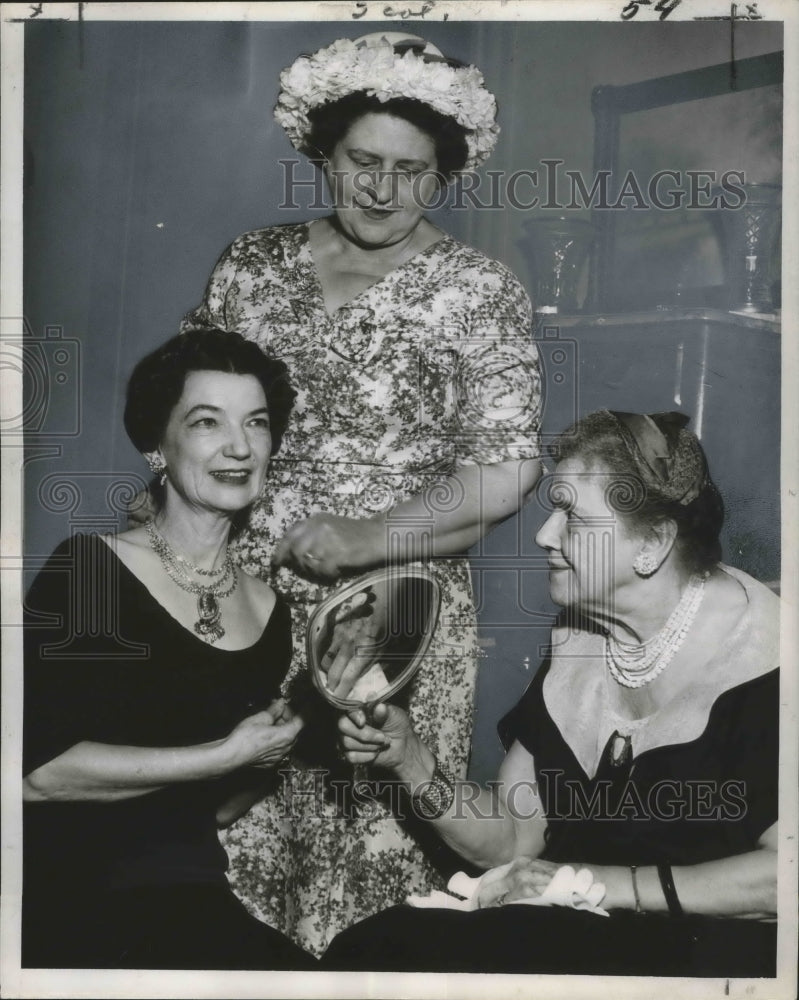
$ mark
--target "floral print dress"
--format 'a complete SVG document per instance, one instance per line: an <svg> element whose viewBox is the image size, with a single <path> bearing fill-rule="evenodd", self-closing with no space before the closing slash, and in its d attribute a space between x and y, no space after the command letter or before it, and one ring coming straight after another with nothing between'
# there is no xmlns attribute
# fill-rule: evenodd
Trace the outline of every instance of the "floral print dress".
<svg viewBox="0 0 799 1000"><path fill-rule="evenodd" d="M275 544L290 525L320 510L358 519L373 516L440 483L427 494L431 516L461 502L443 483L457 467L536 457L539 452L540 380L529 299L517 279L502 265L445 235L330 315L326 310L308 236L309 223L257 230L240 236L224 253L211 276L203 304L184 319L183 329L212 325L238 332L287 363L298 398L279 453L272 460L264 494L234 546L244 570L267 578L292 604L295 656L284 691L299 700L308 688L304 633L312 607L329 592L283 568L273 573L268 563ZM318 955L338 931L381 909L444 885L430 850L431 833L394 818L391 801L378 796L354 808L344 791L353 770L336 752L334 711L308 700L302 708L308 722L291 764L276 789L224 834L233 888L253 913ZM468 562L465 558L435 558L430 566L441 587L441 612L431 646L413 682L399 695L421 737L453 775L463 777L468 764L477 666L476 624Z"/></svg>

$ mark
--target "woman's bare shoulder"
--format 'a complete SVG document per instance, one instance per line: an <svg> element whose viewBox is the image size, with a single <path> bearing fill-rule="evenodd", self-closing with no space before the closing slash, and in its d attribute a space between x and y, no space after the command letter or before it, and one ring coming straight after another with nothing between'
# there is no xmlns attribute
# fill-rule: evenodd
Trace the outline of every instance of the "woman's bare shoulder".
<svg viewBox="0 0 799 1000"><path fill-rule="evenodd" d="M103 534L98 536L126 567L149 588L152 584L158 565L158 560L151 547L145 527L141 525L122 532Z"/></svg>
<svg viewBox="0 0 799 1000"><path fill-rule="evenodd" d="M131 547L140 549L145 548L150 548L150 545L146 529L144 525L138 525L123 532L113 533L109 533L100 535L103 541L113 549L115 549L120 542L123 548Z"/></svg>
<svg viewBox="0 0 799 1000"><path fill-rule="evenodd" d="M266 608L270 615L277 599L277 595L273 588L264 580L240 570L239 575L239 586L249 602L260 609Z"/></svg>

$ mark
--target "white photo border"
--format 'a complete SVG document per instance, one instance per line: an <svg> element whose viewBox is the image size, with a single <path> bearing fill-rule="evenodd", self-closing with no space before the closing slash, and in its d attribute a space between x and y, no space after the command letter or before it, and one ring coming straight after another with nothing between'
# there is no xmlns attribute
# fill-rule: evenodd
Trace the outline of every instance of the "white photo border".
<svg viewBox="0 0 799 1000"><path fill-rule="evenodd" d="M761 16L785 22L784 204L790 207L783 215L783 294L782 520L783 678L780 781L780 932L777 980L671 980L589 977L369 974L59 970L22 970L19 963L19 931L21 811L21 628L3 627L2 732L3 887L0 935L2 988L5 997L461 997L588 997L613 995L617 998L660 997L748 997L776 1000L796 996L797 746L797 692L796 663L799 596L799 566L797 562L799 418L799 340L796 323L799 316L797 179L799 66L799 7L791 0L757 0ZM100 20L177 20L350 21L357 17L418 26L422 10L425 21L454 20L516 21L617 20L626 0L509 0L505 2L416 2L394 5L370 2L246 3L2 3L2 173L0 177L2 317L22 317L22 207L23 41L25 23L33 19ZM2 452L2 622L17 621L22 598L21 566L10 540L22 537L22 451L5 443ZM722 0L684 0L671 14L672 19L727 15L730 5ZM3 414L21 412L22 390L19 371L2 370ZM655 17L645 6L639 16ZM408 18L387 11L409 11Z"/></svg>

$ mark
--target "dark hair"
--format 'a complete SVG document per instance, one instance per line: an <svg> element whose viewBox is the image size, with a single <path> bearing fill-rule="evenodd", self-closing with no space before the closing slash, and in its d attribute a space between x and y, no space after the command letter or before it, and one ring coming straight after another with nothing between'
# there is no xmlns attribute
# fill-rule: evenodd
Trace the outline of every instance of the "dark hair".
<svg viewBox="0 0 799 1000"><path fill-rule="evenodd" d="M260 347L236 333L213 328L186 331L174 337L139 361L129 378L124 416L124 426L131 441L140 452L154 451L161 442L173 409L182 395L187 375L195 371L219 371L233 374L254 376L263 387L269 416L273 455L278 451L296 394L290 384L286 365L281 361L267 356Z"/></svg>
<svg viewBox="0 0 799 1000"><path fill-rule="evenodd" d="M667 414L651 414L672 450L687 446L702 456L702 479L698 482L696 496L687 503L682 503L664 488L659 488L656 478L642 470L641 462L629 445L622 426L610 411L597 411L581 419L561 434L549 448L550 455L557 461L578 457L590 468L602 465L614 478L606 490L607 502L636 529L642 532L665 519L672 519L677 525L676 550L683 565L692 572L708 571L719 562L722 554L719 538L724 518L723 499L708 474L704 453L696 437L688 431L669 423Z"/></svg>
<svg viewBox="0 0 799 1000"><path fill-rule="evenodd" d="M312 127L302 150L313 159L328 158L353 124L366 114L373 113L393 115L413 125L429 136L435 146L438 172L447 183L467 163L468 153L465 128L452 118L442 114L426 104L413 98L400 97L381 102L377 97L358 91L313 109L307 114Z"/></svg>

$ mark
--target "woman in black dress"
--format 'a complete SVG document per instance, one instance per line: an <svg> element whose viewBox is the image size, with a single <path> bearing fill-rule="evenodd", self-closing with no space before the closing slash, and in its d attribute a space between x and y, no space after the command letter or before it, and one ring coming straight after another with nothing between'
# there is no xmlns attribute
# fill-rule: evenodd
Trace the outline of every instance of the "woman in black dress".
<svg viewBox="0 0 799 1000"><path fill-rule="evenodd" d="M61 544L37 576L28 595L25 648L23 965L29 967L269 969L308 968L312 959L281 934L250 916L227 886L225 854L217 839L217 825L233 821L261 794L295 741L301 724L277 696L290 659L290 620L287 606L269 586L235 568L226 550L235 519L262 493L270 456L279 446L293 398L284 367L235 333L207 330L179 335L139 363L130 381L124 420L129 436L161 480L158 509L152 523L114 536L75 535Z"/></svg>
<svg viewBox="0 0 799 1000"><path fill-rule="evenodd" d="M379 706L370 725L361 712L342 719L343 743L351 762L375 762L394 773L411 797L406 806L429 819L443 838L478 869L507 866L479 884L470 912L396 907L338 935L324 959L329 968L707 976L774 976L776 923L779 602L772 592L745 574L719 563L723 509L699 444L680 414L641 415L600 411L579 421L554 446L557 467L549 489L553 511L536 538L548 555L550 592L565 614L553 633L549 655L518 704L499 726L508 751L493 791L453 782L396 706ZM606 914L539 904L556 871L566 865L588 869L584 894ZM522 900L538 901L539 905L507 905Z"/></svg>

